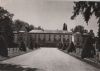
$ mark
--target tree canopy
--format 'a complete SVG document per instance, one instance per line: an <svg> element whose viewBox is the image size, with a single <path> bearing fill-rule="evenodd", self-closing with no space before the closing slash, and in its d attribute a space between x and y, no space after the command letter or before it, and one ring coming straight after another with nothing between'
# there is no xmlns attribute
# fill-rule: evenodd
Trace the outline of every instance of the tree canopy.
<svg viewBox="0 0 100 71"><path fill-rule="evenodd" d="M74 13L72 17L70 18L73 19L78 15L79 15L80 12L83 16L84 18L84 19L86 22L87 24L89 20L92 15L93 15L97 16L95 17L98 18L98 24L100 21L100 2L88 1L80 1L78 2L74 2L74 6L75 5L73 8L74 10L73 14Z"/></svg>
<svg viewBox="0 0 100 71"><path fill-rule="evenodd" d="M95 14L96 19L98 19L97 23L99 23L99 25L98 36L100 36L100 31L99 33L100 29L100 2L94 1L77 1L79 2L74 2L73 11L73 16L72 14L71 19L74 19L77 15L82 14L83 17L86 23L88 24L88 22L93 14L94 16Z"/></svg>
<svg viewBox="0 0 100 71"><path fill-rule="evenodd" d="M30 25L27 27L26 28L28 32L34 29L34 26L32 25Z"/></svg>
<svg viewBox="0 0 100 71"><path fill-rule="evenodd" d="M14 26L15 24L16 30L18 33L24 25L24 27L29 27L29 24L21 20L18 19L13 22L15 22Z"/></svg>
<svg viewBox="0 0 100 71"><path fill-rule="evenodd" d="M80 25L78 25L73 29L73 33L78 32L80 32L82 35L84 31L84 27Z"/></svg>
<svg viewBox="0 0 100 71"><path fill-rule="evenodd" d="M14 26L15 24L15 29L17 32L20 31L23 26L24 26L27 31L28 32L34 29L34 26L33 25L29 25L28 23L18 19L13 22L15 22Z"/></svg>
<svg viewBox="0 0 100 71"><path fill-rule="evenodd" d="M12 22L13 15L14 14L12 14L6 10L2 7L0 7L0 33L5 39L7 42L7 44L10 48L12 46L13 40L14 39L13 36L14 38L12 27L13 21ZM9 41L10 41L10 42L9 43Z"/></svg>
<svg viewBox="0 0 100 71"><path fill-rule="evenodd" d="M13 19L12 18L14 14L12 14L6 10L2 7L0 7L0 22L4 19L8 17L9 19Z"/></svg>

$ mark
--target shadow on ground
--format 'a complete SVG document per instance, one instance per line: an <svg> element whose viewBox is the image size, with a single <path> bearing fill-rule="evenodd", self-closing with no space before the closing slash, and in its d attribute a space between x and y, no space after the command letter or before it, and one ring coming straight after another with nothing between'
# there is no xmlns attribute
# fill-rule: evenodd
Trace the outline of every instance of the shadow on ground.
<svg viewBox="0 0 100 71"><path fill-rule="evenodd" d="M0 71L44 71L46 70L35 68L24 68L19 65L6 64L2 64L1 62L0 67Z"/></svg>

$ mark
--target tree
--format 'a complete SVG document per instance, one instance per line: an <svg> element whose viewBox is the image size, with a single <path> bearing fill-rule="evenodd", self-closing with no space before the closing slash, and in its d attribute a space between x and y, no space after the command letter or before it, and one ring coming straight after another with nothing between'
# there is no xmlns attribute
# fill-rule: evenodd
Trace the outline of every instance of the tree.
<svg viewBox="0 0 100 71"><path fill-rule="evenodd" d="M67 31L67 24L65 22L63 25L63 30Z"/></svg>
<svg viewBox="0 0 100 71"><path fill-rule="evenodd" d="M79 25L77 26L73 29L73 33L78 32L80 32L82 35L84 31L84 27L80 25Z"/></svg>
<svg viewBox="0 0 100 71"><path fill-rule="evenodd" d="M9 13L9 12L2 7L0 7L0 21L1 23L3 19L7 17L10 19L12 19L12 18L14 14Z"/></svg>
<svg viewBox="0 0 100 71"><path fill-rule="evenodd" d="M45 30L40 26L38 26L37 29L40 30Z"/></svg>
<svg viewBox="0 0 100 71"><path fill-rule="evenodd" d="M15 29L18 33L23 25L22 24L23 22L22 21L17 19L18 20L13 21L15 22L15 27L16 27Z"/></svg>
<svg viewBox="0 0 100 71"><path fill-rule="evenodd" d="M77 1L79 2L74 2L74 5L76 6L73 7L74 11L73 12L73 16L71 16L71 19L74 19L77 15L82 14L83 17L87 24L88 24L88 22L90 19L92 15L96 15L94 16L98 19L97 23L99 24L98 35L100 39L100 2L88 1Z"/></svg>
<svg viewBox="0 0 100 71"><path fill-rule="evenodd" d="M100 25L99 23L98 35L99 39L100 37Z"/></svg>
<svg viewBox="0 0 100 71"><path fill-rule="evenodd" d="M26 28L28 32L34 29L34 26L32 25L30 25L27 27Z"/></svg>
<svg viewBox="0 0 100 71"><path fill-rule="evenodd" d="M15 23L15 28L16 26L15 30L18 32L23 28L21 27L25 27L25 29L23 29L29 31L30 30L29 27L30 27L28 23L18 19L14 21Z"/></svg>
<svg viewBox="0 0 100 71"><path fill-rule="evenodd" d="M5 43L9 46L7 47L11 47L13 43L14 37L13 31L12 28L13 20L12 22L13 14L10 13L2 7L0 7L0 34L4 37L6 42L8 43Z"/></svg>

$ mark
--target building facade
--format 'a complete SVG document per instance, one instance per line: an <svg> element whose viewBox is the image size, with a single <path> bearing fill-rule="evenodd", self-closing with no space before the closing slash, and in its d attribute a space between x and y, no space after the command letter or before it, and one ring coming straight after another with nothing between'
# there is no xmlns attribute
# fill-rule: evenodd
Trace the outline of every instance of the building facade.
<svg viewBox="0 0 100 71"><path fill-rule="evenodd" d="M53 47L51 46L55 47L59 44L57 43L66 43L67 44L71 42L72 38L72 33L70 32L65 31L61 30L43 30L45 31L39 30L32 30L34 31L30 31L29 34L30 40L31 40L35 43L36 43L40 46L47 46L51 47L49 46Z"/></svg>

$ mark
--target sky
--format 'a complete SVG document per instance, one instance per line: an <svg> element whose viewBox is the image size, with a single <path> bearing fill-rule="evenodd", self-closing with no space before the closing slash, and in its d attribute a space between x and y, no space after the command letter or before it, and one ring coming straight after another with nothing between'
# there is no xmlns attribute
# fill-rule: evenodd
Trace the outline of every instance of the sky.
<svg viewBox="0 0 100 71"><path fill-rule="evenodd" d="M19 19L24 21L37 27L38 26L40 26L45 29L50 30L62 30L63 24L66 23L68 27L69 32L70 30L70 29L74 28L77 25L82 25L88 30L93 29L95 34L96 34L98 29L98 25L96 23L97 21L94 16L93 16L89 22L89 25L86 24L83 19L81 15L79 15L79 16L74 19L76 20L72 20L69 18L73 15L72 11L73 13L73 1L63 0L0 0L0 5L9 11L9 12L14 14L14 19Z"/></svg>

